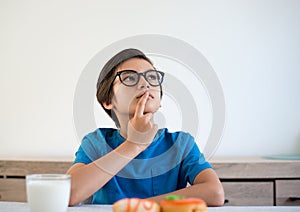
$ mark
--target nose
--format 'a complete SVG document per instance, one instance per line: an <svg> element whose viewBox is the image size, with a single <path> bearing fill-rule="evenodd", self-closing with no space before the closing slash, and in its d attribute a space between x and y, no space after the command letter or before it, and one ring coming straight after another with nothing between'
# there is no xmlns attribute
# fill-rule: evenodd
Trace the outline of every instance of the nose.
<svg viewBox="0 0 300 212"><path fill-rule="evenodd" d="M150 85L146 80L144 76L140 76L140 78L138 84L138 89L149 89L150 87Z"/></svg>

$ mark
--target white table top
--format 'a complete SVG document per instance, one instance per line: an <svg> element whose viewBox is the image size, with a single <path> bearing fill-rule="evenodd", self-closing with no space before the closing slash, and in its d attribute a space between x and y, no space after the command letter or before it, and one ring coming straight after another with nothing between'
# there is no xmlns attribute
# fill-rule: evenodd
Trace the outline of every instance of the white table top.
<svg viewBox="0 0 300 212"><path fill-rule="evenodd" d="M246 212L293 212L300 211L300 206L290 206L292 207L284 206L253 206L249 207L233 206L225 206L221 207L210 207L208 208L208 212L241 212L239 211ZM112 206L110 205L80 205L82 206L70 207L68 208L68 212L112 212ZM29 212L29 207L27 203L13 202L1 202L0 200L0 211L3 212Z"/></svg>

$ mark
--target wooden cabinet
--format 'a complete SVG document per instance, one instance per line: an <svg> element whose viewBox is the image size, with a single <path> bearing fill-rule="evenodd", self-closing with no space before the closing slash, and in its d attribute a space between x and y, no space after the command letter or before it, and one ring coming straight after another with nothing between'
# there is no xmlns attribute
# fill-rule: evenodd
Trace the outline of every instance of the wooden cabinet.
<svg viewBox="0 0 300 212"><path fill-rule="evenodd" d="M298 180L277 180L275 181L276 185L275 184L276 201L276 205L283 206L293 206L300 205L300 179Z"/></svg>
<svg viewBox="0 0 300 212"><path fill-rule="evenodd" d="M273 194L273 182L252 182L246 181L244 182L224 182L222 183L224 188L226 199L226 205L235 206L242 206L240 205L249 206L272 206L274 205Z"/></svg>
<svg viewBox="0 0 300 212"><path fill-rule="evenodd" d="M2 179L4 178L0 179L0 201L9 201L26 202L26 196L25 179Z"/></svg>
<svg viewBox="0 0 300 212"><path fill-rule="evenodd" d="M219 176L224 188L225 192L226 205L241 206L256 206L289 205L300 205L300 161L290 161L270 160L258 158L240 158L238 159L215 159L210 162ZM0 201L17 201L26 202L25 176L28 174L41 173L65 173L71 165L72 161L27 161L23 160L19 161L4 160L0 160Z"/></svg>
<svg viewBox="0 0 300 212"><path fill-rule="evenodd" d="M25 176L28 174L54 173L65 173L71 165L71 162L59 161L24 161L26 160L18 161L4 160L0 160L0 201L9 201L26 202L26 191Z"/></svg>
<svg viewBox="0 0 300 212"><path fill-rule="evenodd" d="M294 160L295 161L287 160L273 160L257 158L249 158L247 159L220 159L212 161L211 162L215 169L223 185L225 193L225 205L246 206L267 206L300 205L300 161Z"/></svg>

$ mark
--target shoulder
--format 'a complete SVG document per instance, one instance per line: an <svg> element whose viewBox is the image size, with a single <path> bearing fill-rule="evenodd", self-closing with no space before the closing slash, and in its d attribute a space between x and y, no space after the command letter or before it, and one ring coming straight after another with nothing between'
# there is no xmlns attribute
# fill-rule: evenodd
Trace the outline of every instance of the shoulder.
<svg viewBox="0 0 300 212"><path fill-rule="evenodd" d="M197 148L197 145L195 141L193 136L189 133L181 131L170 132L167 128L163 128L165 129L160 129L158 133L159 139L157 139L157 145L161 148L165 147L166 149L170 149L170 150L179 152L186 153L190 152L193 148Z"/></svg>
<svg viewBox="0 0 300 212"><path fill-rule="evenodd" d="M84 135L83 141L86 140L91 140L91 141L95 140L100 141L98 140L104 141L108 140L114 136L114 134L119 130L112 128L99 128L95 130L94 131L89 133L85 136Z"/></svg>
<svg viewBox="0 0 300 212"><path fill-rule="evenodd" d="M118 130L117 129L109 128L100 128L86 135L82 140L80 147L84 153L88 156L93 160L102 156L106 154L110 151L112 150L112 146L110 144L114 141L118 141L118 139L115 139L118 134Z"/></svg>
<svg viewBox="0 0 300 212"><path fill-rule="evenodd" d="M167 128L162 128L164 129L160 129L158 133L159 137L159 138L164 139L170 140L174 142L178 141L189 142L194 142L194 138L191 134L187 132L179 131L170 132Z"/></svg>

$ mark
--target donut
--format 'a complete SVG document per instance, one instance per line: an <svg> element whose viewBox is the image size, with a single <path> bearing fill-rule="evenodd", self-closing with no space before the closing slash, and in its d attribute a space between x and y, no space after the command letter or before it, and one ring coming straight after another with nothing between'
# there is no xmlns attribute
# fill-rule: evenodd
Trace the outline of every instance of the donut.
<svg viewBox="0 0 300 212"><path fill-rule="evenodd" d="M151 200L147 199L131 198L125 198L120 200L119 200L113 204L113 211L116 212L159 212L160 210L160 209L159 205L155 202Z"/></svg>
<svg viewBox="0 0 300 212"><path fill-rule="evenodd" d="M178 196L172 196L174 195L170 196L167 196L164 200L160 202L161 212L173 212L177 211L184 212L206 212L207 210L207 206L205 202L201 199L195 198L186 198Z"/></svg>

